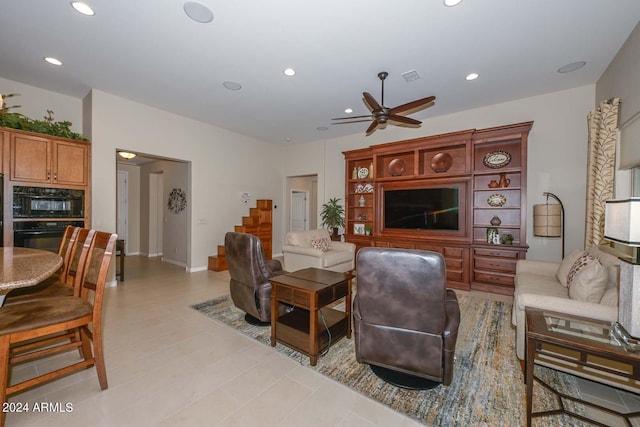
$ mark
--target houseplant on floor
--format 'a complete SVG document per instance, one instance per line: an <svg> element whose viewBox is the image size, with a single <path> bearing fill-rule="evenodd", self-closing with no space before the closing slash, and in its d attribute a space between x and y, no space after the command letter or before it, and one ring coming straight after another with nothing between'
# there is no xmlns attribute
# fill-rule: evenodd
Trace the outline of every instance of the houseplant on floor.
<svg viewBox="0 0 640 427"><path fill-rule="evenodd" d="M343 206L339 204L340 198L330 198L329 201L323 204L320 212L322 224L326 226L331 229L334 236L338 236L338 228L344 226L344 210Z"/></svg>

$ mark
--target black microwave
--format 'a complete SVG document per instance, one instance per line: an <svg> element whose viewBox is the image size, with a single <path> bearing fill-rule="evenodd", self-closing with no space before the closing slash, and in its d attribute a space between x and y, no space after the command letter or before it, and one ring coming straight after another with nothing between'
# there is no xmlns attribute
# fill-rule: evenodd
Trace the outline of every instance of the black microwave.
<svg viewBox="0 0 640 427"><path fill-rule="evenodd" d="M15 186L13 189L13 218L84 218L84 191L75 189L66 189L37 187Z"/></svg>

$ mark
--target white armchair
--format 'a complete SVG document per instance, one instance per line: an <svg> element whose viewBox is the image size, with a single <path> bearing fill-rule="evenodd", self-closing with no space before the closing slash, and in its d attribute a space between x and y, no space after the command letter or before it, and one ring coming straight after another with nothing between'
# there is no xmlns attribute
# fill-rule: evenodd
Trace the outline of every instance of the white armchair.
<svg viewBox="0 0 640 427"><path fill-rule="evenodd" d="M331 241L328 231L323 229L303 231L294 231L286 233L283 249L284 261L286 271L295 271L305 268L312 267L340 272L345 272L355 268L354 257L355 259L355 245L351 243L335 241Z"/></svg>

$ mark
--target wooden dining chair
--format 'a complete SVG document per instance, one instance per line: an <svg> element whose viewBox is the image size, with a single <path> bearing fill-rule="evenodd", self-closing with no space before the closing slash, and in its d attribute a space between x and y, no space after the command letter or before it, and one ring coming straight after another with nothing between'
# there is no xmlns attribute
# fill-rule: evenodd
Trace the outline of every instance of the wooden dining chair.
<svg viewBox="0 0 640 427"><path fill-rule="evenodd" d="M104 391L108 386L102 341L102 308L104 289L117 234L90 231L90 235L83 246L87 252L86 260L78 270L78 274L83 278L79 296L48 298L3 307L0 311L0 402L6 402L8 396L87 368L95 366L100 386ZM79 361L13 385L9 385L10 368L15 365L75 349L81 350L82 356ZM59 334L79 330L80 340L59 342ZM4 425L5 412L0 412L0 427Z"/></svg>
<svg viewBox="0 0 640 427"><path fill-rule="evenodd" d="M81 277L77 273L78 268L81 263L80 258L81 252L89 234L90 230L85 228L75 227L68 227L60 246L66 246L63 257L64 263L63 267L59 273L52 276L36 286L25 288L20 288L10 292L7 296L3 306L31 301L38 299L74 295L74 288L79 295L79 290ZM67 242L65 243L67 231L71 228L71 232Z"/></svg>

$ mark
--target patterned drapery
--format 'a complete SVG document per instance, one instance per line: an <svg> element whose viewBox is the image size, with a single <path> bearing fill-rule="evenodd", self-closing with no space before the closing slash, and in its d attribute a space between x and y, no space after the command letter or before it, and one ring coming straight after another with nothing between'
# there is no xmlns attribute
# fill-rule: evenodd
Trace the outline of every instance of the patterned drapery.
<svg viewBox="0 0 640 427"><path fill-rule="evenodd" d="M614 99L601 102L598 107L589 113L587 118L589 134L588 146L587 183L586 223L585 238L585 248L604 243L604 223L605 201L613 198L614 190L614 180L616 145L616 133L618 121L619 97Z"/></svg>

